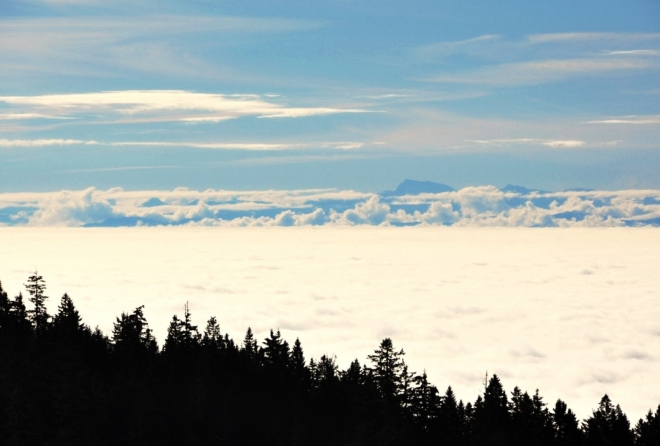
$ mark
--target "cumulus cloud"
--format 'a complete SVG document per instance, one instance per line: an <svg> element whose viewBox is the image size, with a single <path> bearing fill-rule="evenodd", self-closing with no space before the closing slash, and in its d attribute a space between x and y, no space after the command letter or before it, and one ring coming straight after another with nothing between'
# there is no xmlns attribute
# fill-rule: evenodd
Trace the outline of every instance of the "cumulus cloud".
<svg viewBox="0 0 660 446"><path fill-rule="evenodd" d="M294 226L337 225L407 226L422 225L532 227L569 227L660 226L660 191L647 190L617 191L580 191L550 192L502 190L493 186L478 186L450 192L397 196L381 196L377 194L327 189L280 191L232 191L214 190L198 191L181 188L171 191L126 191L116 188L105 191L92 188L80 191L64 191L57 193L28 193L0 194L0 223L5 225L68 226L200 225L205 226Z"/></svg>
<svg viewBox="0 0 660 446"><path fill-rule="evenodd" d="M30 217L28 225L33 226L80 226L86 223L98 221L104 221L113 217L116 215L110 203L96 195L94 188L89 188L85 190L77 192L65 191L53 194L45 194L38 202L39 209Z"/></svg>

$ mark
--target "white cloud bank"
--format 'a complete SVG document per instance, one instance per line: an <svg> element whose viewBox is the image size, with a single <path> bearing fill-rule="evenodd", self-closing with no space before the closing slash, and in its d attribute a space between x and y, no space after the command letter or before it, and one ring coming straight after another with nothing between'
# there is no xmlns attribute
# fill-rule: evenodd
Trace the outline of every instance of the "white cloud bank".
<svg viewBox="0 0 660 446"><path fill-rule="evenodd" d="M85 322L110 334L115 316L145 304L145 314L160 343L164 340L169 321L189 302L194 323L203 327L209 316L217 316L223 332L240 341L249 325L260 340L275 328L290 342L300 337L307 359L336 354L342 369L357 357L362 364L384 336L391 336L397 348L403 348L412 371L428 371L429 379L443 390L450 384L460 399L474 401L482 389L483 375L497 373L509 392L516 385L533 393L536 387L549 405L561 397L582 418L587 418L605 392L623 408L633 422L660 403L660 387L656 384L660 363L660 274L660 231L656 228L424 228L357 227L241 228L169 227L151 228L5 228L0 231L0 278L5 289L15 296L36 266L48 283L48 309L55 313L59 298L65 291L73 298ZM460 195L474 208L487 205L491 212L498 212L499 206L473 188ZM359 218L381 219L387 214L374 198L355 211ZM295 200L328 192L308 192L304 194L252 193L273 200ZM190 196L183 190L161 198L182 203ZM281 223L291 223L289 212L280 215Z"/></svg>
<svg viewBox="0 0 660 446"><path fill-rule="evenodd" d="M48 193L30 193L0 194L0 226L131 226L150 225L245 226L300 226L315 225L354 226L358 225L411 226L421 225L533 227L660 226L660 190L544 192L482 186L441 193L399 196L381 196L377 194L334 190L256 191L243 192L214 190L196 191L180 188L173 191L126 191L116 188L105 191L92 188L81 191L67 191Z"/></svg>

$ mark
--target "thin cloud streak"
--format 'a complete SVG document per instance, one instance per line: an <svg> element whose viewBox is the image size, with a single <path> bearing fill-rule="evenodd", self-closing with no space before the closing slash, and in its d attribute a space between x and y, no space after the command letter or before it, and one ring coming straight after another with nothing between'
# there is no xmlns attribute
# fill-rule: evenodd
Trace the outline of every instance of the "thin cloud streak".
<svg viewBox="0 0 660 446"><path fill-rule="evenodd" d="M167 166L137 166L115 167L101 168L79 169L74 169L68 170L60 171L56 172L62 174L79 173L114 172L123 171L146 170L167 169L175 169L182 168L182 166L165 165Z"/></svg>
<svg viewBox="0 0 660 446"><path fill-rule="evenodd" d="M527 41L534 44L543 43L571 42L580 41L604 41L602 40L631 41L660 40L660 33L616 33L612 32L602 33L577 32L573 33L556 33L536 34L530 35L526 37Z"/></svg>
<svg viewBox="0 0 660 446"><path fill-rule="evenodd" d="M344 109L324 107L289 107L262 99L259 95L250 94L234 95L211 94L177 90L127 90L125 91L110 91L94 93L48 95L34 96L0 96L0 102L26 109L21 113L39 113L46 111L53 115L68 117L75 116L88 117L90 113L99 113L126 117L150 115L174 121L194 121L205 120L220 121L228 119L251 116L261 118L292 118L345 113L368 113L363 109ZM200 112L206 113L199 117ZM208 112L215 113L209 116Z"/></svg>
<svg viewBox="0 0 660 446"><path fill-rule="evenodd" d="M368 143L349 141L293 143L252 143L230 142L188 142L140 141L101 142L93 140L57 139L17 140L0 139L0 147L38 147L88 145L118 147L160 147L226 150L269 151L316 149L334 149L347 151L361 149Z"/></svg>
<svg viewBox="0 0 660 446"><path fill-rule="evenodd" d="M541 145L553 148L575 148L584 146L587 142L579 140L548 140L529 138L518 138L516 139L504 139L482 140L465 140L468 142L472 142L484 145L520 144L541 144Z"/></svg>
<svg viewBox="0 0 660 446"><path fill-rule="evenodd" d="M620 59L590 58L577 58L573 59L559 59L502 64L458 75L442 75L425 79L430 82L464 84L477 84L499 86L537 85L552 82L558 82L576 76L593 76L609 73L613 74L653 69L658 68L658 64L645 59L633 58Z"/></svg>
<svg viewBox="0 0 660 446"><path fill-rule="evenodd" d="M83 145L100 145L99 142L92 140L84 141L86 140L64 139L46 139L24 140L16 140L0 139L0 147L23 147L27 148L34 147L60 146Z"/></svg>
<svg viewBox="0 0 660 446"><path fill-rule="evenodd" d="M660 116L624 116L626 117L604 119L602 120L595 120L584 122L587 124L630 124L637 125L656 124L660 124Z"/></svg>
<svg viewBox="0 0 660 446"><path fill-rule="evenodd" d="M40 119L70 119L72 118L62 117L51 115L36 113L6 113L4 114L0 114L0 120L19 120Z"/></svg>

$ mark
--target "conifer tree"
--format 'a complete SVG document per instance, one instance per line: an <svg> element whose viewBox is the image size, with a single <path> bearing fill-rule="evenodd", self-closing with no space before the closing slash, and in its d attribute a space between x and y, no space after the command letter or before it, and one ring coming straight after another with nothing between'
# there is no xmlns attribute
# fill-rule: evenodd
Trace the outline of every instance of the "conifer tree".
<svg viewBox="0 0 660 446"><path fill-rule="evenodd" d="M280 365L286 365L289 360L289 346L287 342L282 339L279 329L276 334L275 334L271 328L269 338L266 338L263 343L264 345L263 352L265 357L271 364Z"/></svg>
<svg viewBox="0 0 660 446"><path fill-rule="evenodd" d="M559 399L558 399L553 410L552 417L555 435L555 441L557 444L569 446L579 446L582 442L582 432L579 427L579 423L576 416L571 409L568 409L566 403Z"/></svg>
<svg viewBox="0 0 660 446"><path fill-rule="evenodd" d="M290 355L290 365L294 375L297 379L301 379L305 378L306 370L306 362L300 340L297 337Z"/></svg>
<svg viewBox="0 0 660 446"><path fill-rule="evenodd" d="M199 344L201 337L196 326L192 325L191 316L188 303L186 303L184 307L184 318L180 319L175 314L173 317L168 328L166 340L163 347L164 351L171 352L178 349L188 350Z"/></svg>
<svg viewBox="0 0 660 446"><path fill-rule="evenodd" d="M599 404L599 408L593 412L591 417L587 419L584 428L585 435L584 442L584 446L600 446L604 445L621 446L632 446L634 441L633 435L630 429L630 424L628 419L618 406L613 405L608 395L604 395Z"/></svg>
<svg viewBox="0 0 660 446"><path fill-rule="evenodd" d="M55 333L67 336L73 336L83 329L82 319L71 298L65 293L62 297L59 305L57 314L53 318L53 329Z"/></svg>
<svg viewBox="0 0 660 446"><path fill-rule="evenodd" d="M507 397L500 380L495 374L486 382L483 400L478 399L475 405L474 426L477 445L499 446L508 444L510 423L508 401Z"/></svg>
<svg viewBox="0 0 660 446"><path fill-rule="evenodd" d="M220 330L220 326L215 317L211 317L208 321L204 332L202 340L202 344L206 346L211 346L217 349L224 347L224 341Z"/></svg>
<svg viewBox="0 0 660 446"><path fill-rule="evenodd" d="M50 317L45 306L45 301L49 298L44 294L46 287L45 281L42 276L38 275L37 270L36 272L28 278L27 284L25 284L26 289L30 295L29 300L33 305L33 309L28 311L32 323L35 329L35 333L37 337L42 336L44 331L45 331Z"/></svg>
<svg viewBox="0 0 660 446"><path fill-rule="evenodd" d="M660 404L654 414L650 409L649 411L644 419L640 419L634 429L635 441L636 446L655 446L660 445Z"/></svg>
<svg viewBox="0 0 660 446"><path fill-rule="evenodd" d="M113 332L112 341L116 352L126 352L130 354L128 355L146 353L153 354L157 353L158 349L155 339L143 313L144 306L139 306L131 314L123 313L113 325Z"/></svg>
<svg viewBox="0 0 660 446"><path fill-rule="evenodd" d="M23 333L29 332L33 329L29 320L29 316L25 306L22 293L19 293L14 299L11 303L11 307L10 311L12 323L14 323L19 331Z"/></svg>
<svg viewBox="0 0 660 446"><path fill-rule="evenodd" d="M242 343L242 350L248 357L255 358L257 354L258 347L256 339L254 337L251 327L248 327L246 334Z"/></svg>
<svg viewBox="0 0 660 446"><path fill-rule="evenodd" d="M318 362L314 363L313 372L312 377L316 386L320 388L327 388L332 386L338 382L338 368L336 364L336 358L325 355L322 355Z"/></svg>
<svg viewBox="0 0 660 446"><path fill-rule="evenodd" d="M348 383L353 387L359 385L362 381L362 368L358 360L356 359L351 362L347 370L343 371L341 378L343 382Z"/></svg>
<svg viewBox="0 0 660 446"><path fill-rule="evenodd" d="M452 388L449 386L446 391L440 402L438 410L438 433L441 439L444 444L460 444L462 435L466 422L464 413L464 409L462 401L458 404Z"/></svg>
<svg viewBox="0 0 660 446"><path fill-rule="evenodd" d="M416 422L420 425L423 430L428 432L438 416L438 412L440 400L437 388L429 383L425 370L422 375L418 375L414 379L415 386L412 390L412 394L410 408L412 414Z"/></svg>
<svg viewBox="0 0 660 446"><path fill-rule="evenodd" d="M372 368L374 378L382 395L386 402L391 403L400 404L400 397L402 393L404 384L404 374L408 374L403 357L405 354L403 350L395 351L391 338L384 338L378 349L373 352L375 353L367 357L373 364Z"/></svg>
<svg viewBox="0 0 660 446"><path fill-rule="evenodd" d="M0 282L0 333L7 328L10 323L11 314L11 310L12 306L7 293L3 290L1 280Z"/></svg>

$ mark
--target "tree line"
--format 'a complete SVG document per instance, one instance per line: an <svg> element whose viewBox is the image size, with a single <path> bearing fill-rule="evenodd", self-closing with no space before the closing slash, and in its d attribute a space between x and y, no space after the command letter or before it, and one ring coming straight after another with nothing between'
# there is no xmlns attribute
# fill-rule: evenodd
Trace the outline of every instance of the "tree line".
<svg viewBox="0 0 660 446"><path fill-rule="evenodd" d="M55 315L47 314L45 281L36 272L26 280L27 302L21 292L11 300L0 284L0 445L389 445L524 446L660 446L660 406L632 426L626 414L605 395L591 416L581 422L562 399L550 407L536 390L532 395L516 387L507 394L497 374L485 380L483 392L474 402L459 401L450 386L442 394L428 379L426 373L414 374L404 362L404 351L395 348L391 339L384 339L363 365L356 358L346 370L340 370L334 358L326 355L307 361L299 338L291 345L273 330L260 344L249 327L240 343L221 333L217 318L210 318L203 329L193 324L187 303L181 316L172 317L162 348L157 344L141 307L117 317L109 336L84 324L70 296L63 294Z"/></svg>

